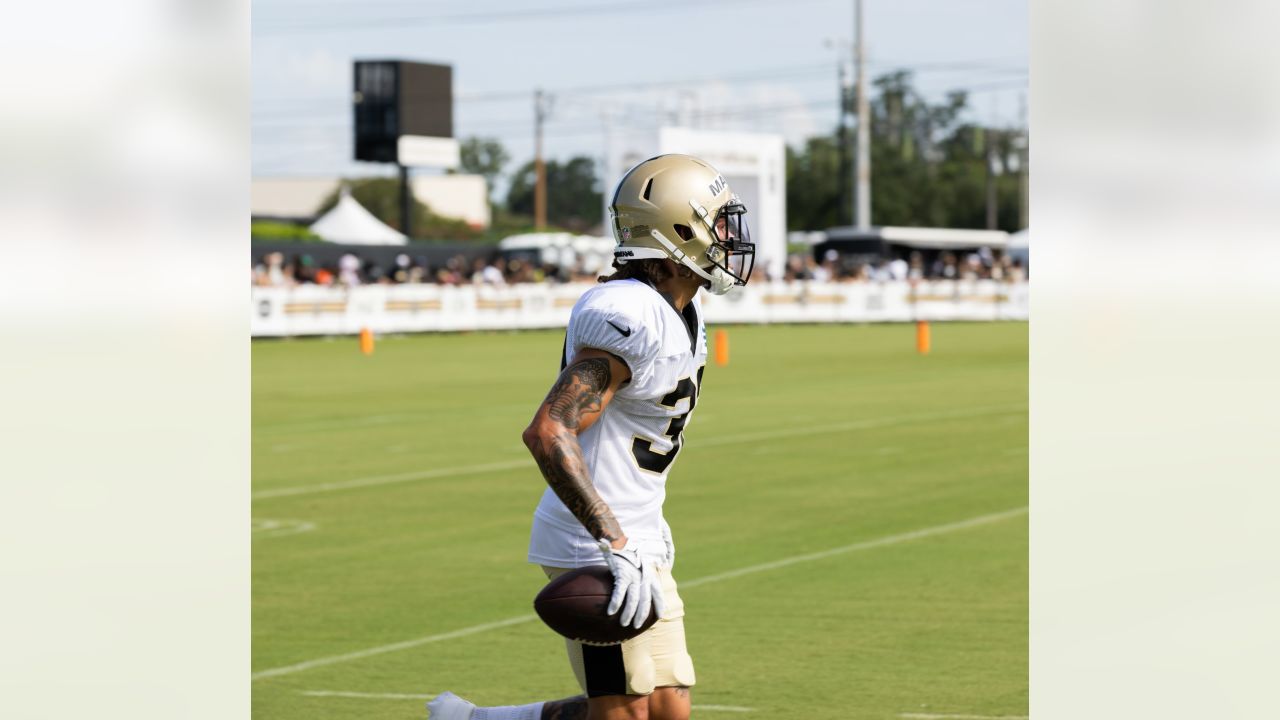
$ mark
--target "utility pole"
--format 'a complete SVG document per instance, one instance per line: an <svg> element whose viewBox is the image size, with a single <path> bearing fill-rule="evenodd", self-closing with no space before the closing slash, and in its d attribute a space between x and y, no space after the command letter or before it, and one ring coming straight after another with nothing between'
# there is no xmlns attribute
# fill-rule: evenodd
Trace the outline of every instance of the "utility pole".
<svg viewBox="0 0 1280 720"><path fill-rule="evenodd" d="M986 186L986 229L991 230L997 229L998 220L997 213L997 185L998 165L997 147L1000 136L995 129L996 117L996 104L997 100L993 95L992 104L992 120L991 125L984 134L985 138Z"/></svg>
<svg viewBox="0 0 1280 720"><path fill-rule="evenodd" d="M855 0L855 47L854 58L856 77L855 83L857 122L856 134L855 193L855 225L862 230L871 227L871 212L870 194L871 190L870 145L869 128L870 120L866 89L865 66L865 45L863 31L863 0Z"/></svg>
<svg viewBox="0 0 1280 720"><path fill-rule="evenodd" d="M610 105L605 105L601 112L604 132L604 155L602 165L602 217L601 227L603 235L608 236L612 235L610 211L610 206L612 199L610 191L611 183L616 182L616 177L619 171L613 167L616 150L614 132L614 108Z"/></svg>
<svg viewBox="0 0 1280 720"><path fill-rule="evenodd" d="M997 229L997 217L996 154L995 150L996 142L995 128L989 128L986 133L986 151L985 155L986 167L986 229L991 230Z"/></svg>
<svg viewBox="0 0 1280 720"><path fill-rule="evenodd" d="M850 86L846 71L846 65L843 59L838 64L839 103L838 146L837 224L852 224L852 205L846 205L846 200L851 197L848 187L851 173L848 122L850 99Z"/></svg>
<svg viewBox="0 0 1280 720"><path fill-rule="evenodd" d="M850 43L838 38L827 38L824 42L824 46L834 50L837 62L837 87L838 111L836 137L837 150L836 211L836 225L852 225L854 201L851 188L852 172L851 158L852 154L849 118L853 111L853 99L852 72L847 63L853 48Z"/></svg>
<svg viewBox="0 0 1280 720"><path fill-rule="evenodd" d="M413 197L409 179L409 168L401 163L399 167L400 191L400 205L401 231L407 238L412 239L413 235L412 222L412 213Z"/></svg>
<svg viewBox="0 0 1280 720"><path fill-rule="evenodd" d="M550 99L541 89L535 89L535 170L536 174L535 189L535 228L539 230L546 229L546 210L547 194L545 168L543 156L543 125L549 111Z"/></svg>
<svg viewBox="0 0 1280 720"><path fill-rule="evenodd" d="M1019 193L1020 197L1018 230L1028 228L1029 216L1029 136L1027 115L1026 96L1020 93L1019 98L1019 108L1022 127L1019 148Z"/></svg>

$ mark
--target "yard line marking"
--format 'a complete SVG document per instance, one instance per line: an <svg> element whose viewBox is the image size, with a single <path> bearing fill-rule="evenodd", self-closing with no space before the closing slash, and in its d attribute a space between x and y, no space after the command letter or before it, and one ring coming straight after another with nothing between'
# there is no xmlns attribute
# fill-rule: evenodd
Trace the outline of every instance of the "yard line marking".
<svg viewBox="0 0 1280 720"><path fill-rule="evenodd" d="M462 629L335 656L330 656L291 665L261 671L253 674L250 679L255 680L298 672L316 667L360 659L381 654L412 648L427 644L466 636L490 630L536 620L538 616L529 614L478 625Z"/></svg>
<svg viewBox="0 0 1280 720"><path fill-rule="evenodd" d="M312 531L316 529L316 525L310 522L295 520L261 519L253 519L251 529L253 539L280 537Z"/></svg>
<svg viewBox="0 0 1280 720"><path fill-rule="evenodd" d="M344 691L317 690L315 691L299 691L301 695L316 697L332 697L370 699L425 699L429 700L434 698L437 694L401 693L375 693ZM754 708L738 706L718 705L695 705L691 706L694 710L736 712L754 712Z"/></svg>
<svg viewBox="0 0 1280 720"><path fill-rule="evenodd" d="M1028 512L1026 506L1005 511L976 517L960 521L871 540L755 565L699 578L691 581L677 583L683 589L760 572L786 567L805 562L823 559L847 553L891 545L995 522Z"/></svg>
<svg viewBox="0 0 1280 720"><path fill-rule="evenodd" d="M1013 405L985 406L947 412L862 420L798 428L776 429L752 433L737 433L718 438L698 439L696 448L743 443L798 436L893 426L899 424L908 424L938 420L957 419L994 414L1025 412L1027 405Z"/></svg>
<svg viewBox="0 0 1280 720"><path fill-rule="evenodd" d="M437 417L439 413L421 412L404 412L373 415L366 415L324 418L294 422L254 423L255 433L259 435L300 434L349 429L358 429L427 419ZM518 404L509 403L490 406L484 409L486 413L498 410L518 410L529 407L525 403ZM458 413L458 408L441 408L441 412Z"/></svg>
<svg viewBox="0 0 1280 720"><path fill-rule="evenodd" d="M679 583L681 587L688 588L750 574L856 551L876 548L991 523L1028 512L1026 506L1001 512L979 516L956 522L884 537L822 551L755 565ZM355 660L457 638L536 620L536 614L527 614L457 630L344 654L319 658L295 664L265 670L252 674L251 679L256 680L295 673L317 667Z"/></svg>
<svg viewBox="0 0 1280 720"><path fill-rule="evenodd" d="M432 694L377 693L352 692L344 691L325 691L300 691L300 694L315 697L367 698L376 699L431 699L436 696Z"/></svg>
<svg viewBox="0 0 1280 720"><path fill-rule="evenodd" d="M422 413L414 414L399 413L399 414L368 415L355 417L323 419L293 423L283 423L259 425L257 431L259 435L269 435L285 433L304 433L314 431L339 430L349 428L367 427L390 423L400 420L428 416Z"/></svg>
<svg viewBox="0 0 1280 720"><path fill-rule="evenodd" d="M900 713L899 718L918 720L1029 720L1029 716L999 716L964 714L939 714L917 713Z"/></svg>
<svg viewBox="0 0 1280 720"><path fill-rule="evenodd" d="M979 407L941 413L899 416L872 420L863 420L796 428L771 430L754 433L737 434L716 438L698 439L697 448L710 447L816 434L885 427L901 424L973 417L993 414L1026 412L1026 405L1002 405ZM518 460L364 477L344 481L264 490L252 493L253 500L303 495L453 476L459 476L534 467L532 458Z"/></svg>
<svg viewBox="0 0 1280 720"><path fill-rule="evenodd" d="M396 483L450 476L459 476L527 467L533 467L532 458L518 460L448 468L442 468L386 475L371 476L342 481L312 485L288 487L254 492L251 499L258 499L293 496Z"/></svg>

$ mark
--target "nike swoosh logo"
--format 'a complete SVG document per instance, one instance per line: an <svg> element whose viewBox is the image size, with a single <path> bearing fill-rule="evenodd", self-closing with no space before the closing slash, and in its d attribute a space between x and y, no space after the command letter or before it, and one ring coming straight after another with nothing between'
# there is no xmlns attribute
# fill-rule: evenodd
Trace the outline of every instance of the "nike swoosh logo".
<svg viewBox="0 0 1280 720"><path fill-rule="evenodd" d="M612 327L625 337L629 337L631 334L631 328L624 328L620 327L611 321L607 321Z"/></svg>

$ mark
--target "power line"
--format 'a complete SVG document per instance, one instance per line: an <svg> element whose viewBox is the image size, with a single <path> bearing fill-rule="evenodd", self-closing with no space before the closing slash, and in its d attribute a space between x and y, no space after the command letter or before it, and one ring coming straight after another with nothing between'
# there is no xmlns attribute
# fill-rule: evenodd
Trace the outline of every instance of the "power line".
<svg viewBox="0 0 1280 720"><path fill-rule="evenodd" d="M824 96L794 102L714 106L697 110L694 115L701 120L752 117L771 117L801 110L829 108L839 105L839 100ZM348 122L307 123L254 123L253 136L271 136L277 133L350 133L352 124ZM460 128L470 135L486 133L527 132L530 124L523 120L496 124L478 123L459 123ZM1027 87L1024 79L1009 79L983 84L958 87L943 92L962 92L973 94ZM662 109L632 105L627 118L647 125L660 120L665 113ZM596 124L549 125L549 136L562 136L561 129L567 127L577 131L596 129ZM314 140L314 138L299 137L298 141Z"/></svg>
<svg viewBox="0 0 1280 720"><path fill-rule="evenodd" d="M416 14L387 16L382 18L307 21L271 24L271 18L256 17L253 29L253 34L285 34L293 32L322 32L336 30L347 32L351 30L388 27L403 28L424 25L442 26L467 24L476 25L545 20L568 16L605 16L643 12L700 9L723 5L741 6L751 4L767 4L772 0L671 0L664 2L653 0L643 0L603 4L516 9L501 11L455 13L427 15ZM789 0L793 4L799 2L831 2L835 0Z"/></svg>
<svg viewBox="0 0 1280 720"><path fill-rule="evenodd" d="M795 102L716 106L697 109L694 115L700 119L730 119L746 116L769 116L807 109L833 108L839 104L839 100L824 96ZM253 129L254 136L287 132L312 132L316 131L335 132L350 132L352 126L349 121L316 123L260 122L255 118ZM472 123L460 122L458 127L470 135L485 133L523 132L528 130L528 121L521 120L494 124L481 121ZM1025 88L1027 83L1022 79L1010 79L990 83L952 88L943 92L963 92L970 94ZM661 109L632 104L628 107L627 118L640 121L657 120L667 113Z"/></svg>
<svg viewBox="0 0 1280 720"><path fill-rule="evenodd" d="M825 74L830 72L830 62L774 68L763 68L727 75L653 81L642 81L584 85L551 88L546 91L557 94L580 93L587 94L609 92L622 92L637 88L679 87L735 80L775 79L781 77ZM880 74L901 70L913 72L941 72L967 70L993 73L1026 73L1026 66L1021 58L993 58L987 59L917 63L883 62L870 61L867 66L877 69ZM454 97L455 102L468 103L503 101L527 102L530 89L460 93ZM332 99L320 97L266 97L257 102L300 103L333 103Z"/></svg>
<svg viewBox="0 0 1280 720"><path fill-rule="evenodd" d="M830 72L829 62L818 65L809 65L757 70L738 74L709 77L629 83L570 86L547 91L556 95L597 95L632 91L638 89L664 89L745 80L770 80L784 77L811 76L816 80ZM882 66L881 75L894 71L925 72L943 72L963 70L1003 74L1026 73L1025 68L1001 64L1008 60L971 60L951 62L921 63L913 65L899 64ZM461 94L455 98L456 102L469 104L505 100L526 102L530 92L525 89ZM344 104L335 106L335 101L316 98L273 98L274 102L290 102L305 103L307 107L334 108L335 113L349 113L349 107ZM271 126L261 120L290 117L292 113L305 113L305 109L269 111L260 110L252 113L254 126Z"/></svg>

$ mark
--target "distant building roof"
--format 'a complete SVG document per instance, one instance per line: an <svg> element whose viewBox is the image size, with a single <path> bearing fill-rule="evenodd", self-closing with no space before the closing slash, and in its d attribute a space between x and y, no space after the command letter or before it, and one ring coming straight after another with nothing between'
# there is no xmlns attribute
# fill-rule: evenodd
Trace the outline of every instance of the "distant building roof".
<svg viewBox="0 0 1280 720"><path fill-rule="evenodd" d="M254 178L251 182L251 214L256 217L266 217L286 219L308 220L315 217L322 203L339 184L338 178Z"/></svg>
<svg viewBox="0 0 1280 720"><path fill-rule="evenodd" d="M977 247L1003 248L1009 243L1009 235L1006 231L921 227L907 227L887 226L863 228L845 226L831 228L825 231L828 241L874 240L902 246L933 249L943 249Z"/></svg>
<svg viewBox="0 0 1280 720"><path fill-rule="evenodd" d="M442 217L461 220L474 227L485 228L491 223L487 184L483 176L460 174L446 175L419 175L411 177L411 187L415 198L426 205L433 213ZM322 203L342 182L338 177L314 177L310 178L254 178L251 182L251 216L293 220L310 220L315 218Z"/></svg>

